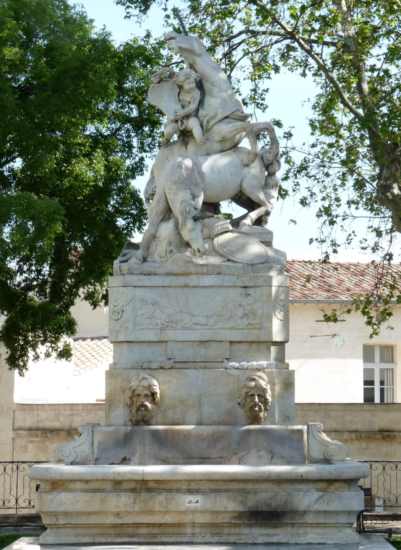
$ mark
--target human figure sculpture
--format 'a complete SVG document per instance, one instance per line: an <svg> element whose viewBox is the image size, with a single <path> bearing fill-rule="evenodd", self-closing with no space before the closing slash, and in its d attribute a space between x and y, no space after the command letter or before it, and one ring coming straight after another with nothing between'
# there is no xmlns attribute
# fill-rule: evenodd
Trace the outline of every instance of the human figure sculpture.
<svg viewBox="0 0 401 550"><path fill-rule="evenodd" d="M197 144L204 144L204 137L202 128L199 119L197 115L201 98L201 93L198 86L199 78L197 74L190 69L184 69L175 76L175 81L179 89L178 98L182 109L175 111L174 116L169 119L164 129L164 138L162 144L164 145L168 144L173 136L179 132L188 131L192 134Z"/></svg>
<svg viewBox="0 0 401 550"><path fill-rule="evenodd" d="M276 174L280 167L278 141L272 124L267 122L251 123L224 72L213 60L197 37L170 33L165 37L168 47L178 53L187 64L186 68L177 73L166 67L155 75L148 96L149 101L167 115L167 122L161 148L152 167L151 175L145 189L145 199L148 204L149 221L139 249L134 253L136 262L147 260L157 242L180 243L173 246L171 254L186 247L193 257L224 254L224 250L217 253L205 240L205 218L211 215L205 205L216 205L217 210L221 201L232 200L245 207L248 211L234 227L229 226L224 230L245 234L245 229L270 215L277 195L278 181ZM259 149L257 139L261 132L267 132L271 143ZM248 138L250 148L239 145L244 138ZM127 261L127 253L122 254L123 261ZM176 141L171 141L174 135L178 135ZM169 219L175 222L166 226ZM250 243L249 250L256 248ZM171 233L166 237L167 230Z"/></svg>
<svg viewBox="0 0 401 550"><path fill-rule="evenodd" d="M147 425L151 424L155 411L160 402L160 389L157 380L150 376L146 375L142 375L132 381L129 387L129 394L128 405L130 416L130 422L134 425Z"/></svg>
<svg viewBox="0 0 401 550"><path fill-rule="evenodd" d="M263 424L266 418L268 412L271 406L271 392L267 377L262 371L247 377L241 389L239 405L243 410L249 424Z"/></svg>
<svg viewBox="0 0 401 550"><path fill-rule="evenodd" d="M225 151L237 146L248 133L255 151L257 147L256 139L251 131L253 125L247 121L251 116L245 113L241 101L237 98L227 77L221 68L210 56L200 40L196 37L171 32L164 36L168 47L180 55L188 65L199 75L204 93L202 104L199 110L199 117L205 133L208 137L208 142L205 148L198 153L210 154Z"/></svg>

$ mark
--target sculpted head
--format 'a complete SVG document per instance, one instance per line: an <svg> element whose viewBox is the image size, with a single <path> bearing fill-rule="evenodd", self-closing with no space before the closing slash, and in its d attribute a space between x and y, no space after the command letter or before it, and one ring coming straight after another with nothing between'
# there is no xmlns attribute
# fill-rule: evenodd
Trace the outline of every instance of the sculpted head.
<svg viewBox="0 0 401 550"><path fill-rule="evenodd" d="M249 424L262 424L264 421L271 406L271 391L267 376L262 372L258 372L247 377L241 389L240 399L239 404L244 412Z"/></svg>
<svg viewBox="0 0 401 550"><path fill-rule="evenodd" d="M156 409L160 402L160 389L157 380L147 374L134 378L129 387L129 398L128 405L130 413L130 422L134 425L149 425L153 418Z"/></svg>
<svg viewBox="0 0 401 550"><path fill-rule="evenodd" d="M195 54L197 56L207 52L206 51L202 43L198 37L178 33L171 31L164 35L164 39L168 48L178 53L185 52L187 56Z"/></svg>
<svg viewBox="0 0 401 550"><path fill-rule="evenodd" d="M198 74L192 70L188 68L184 68L177 73L175 77L175 81L178 86L187 88L188 87L196 87L199 80Z"/></svg>

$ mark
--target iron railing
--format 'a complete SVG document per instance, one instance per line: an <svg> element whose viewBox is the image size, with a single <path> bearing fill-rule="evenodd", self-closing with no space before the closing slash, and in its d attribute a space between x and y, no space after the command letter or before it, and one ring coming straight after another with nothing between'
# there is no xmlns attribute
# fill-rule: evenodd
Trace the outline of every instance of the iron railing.
<svg viewBox="0 0 401 550"><path fill-rule="evenodd" d="M385 508L401 507L401 461L396 461L361 461L369 463L369 475L361 481L360 486L365 489L369 489L373 504L381 501Z"/></svg>
<svg viewBox="0 0 401 550"><path fill-rule="evenodd" d="M29 479L29 471L32 465L38 462L18 461L0 461L0 515L3 511L11 512L17 514L21 512L33 511L35 507L36 482Z"/></svg>

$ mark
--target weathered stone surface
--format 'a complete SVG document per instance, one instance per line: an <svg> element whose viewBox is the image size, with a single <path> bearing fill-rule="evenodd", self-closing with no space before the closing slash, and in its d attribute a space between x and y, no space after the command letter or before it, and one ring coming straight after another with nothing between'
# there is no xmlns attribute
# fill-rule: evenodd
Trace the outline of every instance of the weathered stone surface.
<svg viewBox="0 0 401 550"><path fill-rule="evenodd" d="M257 466L272 464L305 464L307 459L306 438L306 427L260 426L235 427L217 426L150 426L133 428L103 427L96 429L94 436L94 455L96 464L168 465L169 464L243 464Z"/></svg>
<svg viewBox="0 0 401 550"><path fill-rule="evenodd" d="M308 462L334 462L346 459L347 453L344 445L329 438L323 433L321 424L311 424L307 426L248 426L242 427L216 426L147 426L131 428L114 426L102 427L95 425L86 425L80 428L82 436L67 444L61 445L57 456L66 464L121 464L144 465L195 464L243 464L257 466L276 464L304 464Z"/></svg>
<svg viewBox="0 0 401 550"><path fill-rule="evenodd" d="M114 272L115 277L137 277L141 275L146 275L150 276L155 275L161 276L182 275L236 275L243 275L252 276L256 274L275 275L283 275L283 265L267 264L241 264L232 262L220 263L207 263L200 260L196 263L192 256L187 256L183 254L176 257L169 262L161 263L153 261L149 261L142 263L137 263L130 265L129 271L119 272ZM284 261L285 253L281 252Z"/></svg>
<svg viewBox="0 0 401 550"><path fill-rule="evenodd" d="M136 480L169 481L173 480L186 481L196 480L205 481L209 480L220 481L253 480L257 482L262 480L285 481L331 481L358 480L368 475L369 469L367 464L354 461L348 461L335 464L296 465L290 466L279 465L262 467L205 465L177 466L173 465L165 466L127 466L123 468L116 466L68 466L56 464L44 464L34 465L31 470L30 477L41 481L94 481L113 480L117 481Z"/></svg>
<svg viewBox="0 0 401 550"><path fill-rule="evenodd" d="M132 379L128 387L128 400L127 404L129 412L129 420L132 425L150 425L153 420L155 412L160 402L160 387L158 381L154 378L144 373L140 373Z"/></svg>
<svg viewBox="0 0 401 550"><path fill-rule="evenodd" d="M198 368L202 365L185 364L185 368L178 368L110 369L106 376L106 425L129 425L128 388L132 379L138 375L146 373L157 379L160 386L161 395L160 404L154 412L153 425L244 425L248 423L245 415L238 403L240 396L242 384L249 375L260 371L260 364L255 364L248 368L244 365L222 367L218 364L208 364L206 368ZM264 371L268 377L272 395L272 403L264 424L277 424L286 425L294 423L294 372L283 369L265 369Z"/></svg>
<svg viewBox="0 0 401 550"><path fill-rule="evenodd" d="M213 245L217 252L227 259L247 264L259 264L268 262L269 258L272 254L271 248L269 248L262 243L256 238L252 236L234 232L227 232L215 237L213 241Z"/></svg>
<svg viewBox="0 0 401 550"><path fill-rule="evenodd" d="M159 408L152 423L161 425L194 424L204 425L247 424L246 417L238 406L241 386L245 377L259 370L266 371L272 391L272 406L265 423L272 424L291 424L294 420L294 400L293 377L284 361L283 344L288 338L288 279L282 272L264 265L257 270L247 270L248 266L214 266L210 273L192 273L192 263L188 272L176 270L174 274L162 274L152 273L114 277L110 281L110 315L111 339L114 344L114 362L107 376L106 421L107 425L128 425L127 389L133 376L140 375L139 370L156 378L159 382L162 396ZM271 346L280 347L279 362L271 361Z"/></svg>
<svg viewBox="0 0 401 550"><path fill-rule="evenodd" d="M255 543L271 542L294 543L356 543L359 539L351 527L357 512L363 507L363 495L356 482L367 473L367 466L352 462L332 465L240 466L231 465L155 466L74 466L38 465L32 468L32 477L40 482L38 505L48 530L41 537L41 543L123 542L228 543L240 542Z"/></svg>
<svg viewBox="0 0 401 550"><path fill-rule="evenodd" d="M0 460L8 461L13 459L13 424L14 404L13 400L14 394L14 372L9 370L5 360L6 356L6 350L2 343L0 345Z"/></svg>
<svg viewBox="0 0 401 550"><path fill-rule="evenodd" d="M288 288L286 275L270 274L265 269L265 275L226 275L194 276L190 275L162 276L136 276L114 277L110 279L110 338L112 342L175 342L191 341L288 342Z"/></svg>
<svg viewBox="0 0 401 550"><path fill-rule="evenodd" d="M287 368L282 355L279 361L273 361L271 352L272 346L267 342L237 342L208 340L210 341L194 341L146 342L122 342L114 343L114 362L110 368L130 368L142 366L146 368L163 367L170 368L174 366L187 368L188 364L200 368L208 368L209 364L215 364L246 363L261 362L270 363L270 368Z"/></svg>
<svg viewBox="0 0 401 550"><path fill-rule="evenodd" d="M245 225L240 227L239 232L245 234L250 235L259 239L259 241L263 243L268 246L272 246L273 242L273 232L265 227L261 226L249 226Z"/></svg>
<svg viewBox="0 0 401 550"><path fill-rule="evenodd" d="M320 463L325 462L334 462L344 460L349 456L346 446L342 442L334 440L327 436L323 430L323 425L320 423L308 423L308 441L309 457L311 462L316 462Z"/></svg>
<svg viewBox="0 0 401 550"><path fill-rule="evenodd" d="M56 450L55 456L56 460L66 464L94 464L94 431L96 424L87 424L79 427L80 436L67 443L60 445Z"/></svg>
<svg viewBox="0 0 401 550"><path fill-rule="evenodd" d="M271 388L265 370L261 370L257 372L249 374L245 379L241 388L239 404L243 411L248 423L253 425L255 424L259 425L264 423L271 406Z"/></svg>
<svg viewBox="0 0 401 550"><path fill-rule="evenodd" d="M229 544L219 545L215 544L203 545L187 544L180 546L181 550L311 550L310 545L306 544L268 544ZM393 546L381 535L373 534L362 534L358 543L350 544L313 544L313 550L393 550ZM102 550L176 550L176 545L148 545L144 546L129 544L122 545L102 546ZM23 537L7 547L5 550L40 550L39 538ZM91 546L90 544L85 546L79 545L58 545L57 550L99 550L98 546Z"/></svg>

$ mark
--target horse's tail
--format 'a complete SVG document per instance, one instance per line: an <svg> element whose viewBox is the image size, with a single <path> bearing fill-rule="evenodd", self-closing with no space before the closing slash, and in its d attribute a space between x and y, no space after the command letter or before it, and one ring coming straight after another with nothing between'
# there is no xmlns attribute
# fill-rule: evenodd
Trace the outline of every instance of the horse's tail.
<svg viewBox="0 0 401 550"><path fill-rule="evenodd" d="M263 146L260 151L261 157L266 170L269 175L275 175L281 167L280 160L280 148L276 133L273 124L270 122L251 123L251 131L256 138L262 133L267 132L269 136L270 142L269 146Z"/></svg>
<svg viewBox="0 0 401 550"><path fill-rule="evenodd" d="M261 148L259 153L266 171L265 188L267 194L273 203L276 199L278 194L279 180L276 174L279 170L281 166L280 159L280 148L279 143L273 124L270 122L261 122L251 124L251 130L256 138L260 134L264 132L268 133L270 142L268 146L264 146Z"/></svg>

